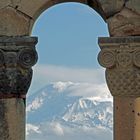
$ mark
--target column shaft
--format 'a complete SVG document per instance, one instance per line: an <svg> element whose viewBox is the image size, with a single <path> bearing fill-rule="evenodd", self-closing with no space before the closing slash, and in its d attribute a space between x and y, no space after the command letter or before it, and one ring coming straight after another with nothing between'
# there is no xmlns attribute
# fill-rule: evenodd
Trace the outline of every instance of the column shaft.
<svg viewBox="0 0 140 140"><path fill-rule="evenodd" d="M114 140L126 140L124 139L131 140L139 140L140 138L140 98L130 97L114 97Z"/></svg>
<svg viewBox="0 0 140 140"><path fill-rule="evenodd" d="M135 104L135 98L131 98L127 97L128 98L122 97L114 97L114 140L134 140L135 121L135 107L134 102Z"/></svg>
<svg viewBox="0 0 140 140"><path fill-rule="evenodd" d="M10 99L0 99L0 130L0 139L3 140L25 140L25 105L23 99L18 99L12 98Z"/></svg>
<svg viewBox="0 0 140 140"><path fill-rule="evenodd" d="M135 115L134 128L135 128L134 135L134 140L139 140L140 138L140 98L136 98L135 103Z"/></svg>

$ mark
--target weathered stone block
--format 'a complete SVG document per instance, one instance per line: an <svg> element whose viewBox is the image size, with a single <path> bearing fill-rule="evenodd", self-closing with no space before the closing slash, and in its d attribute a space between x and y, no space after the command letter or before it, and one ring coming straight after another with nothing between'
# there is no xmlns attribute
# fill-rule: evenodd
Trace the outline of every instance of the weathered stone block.
<svg viewBox="0 0 140 140"><path fill-rule="evenodd" d="M25 107L24 100L22 99L16 99L12 98L14 99L1 99L0 102L0 108L2 109L0 113L4 114L2 115L4 116L0 117L0 139L3 140L25 140Z"/></svg>
<svg viewBox="0 0 140 140"><path fill-rule="evenodd" d="M5 7L7 8L0 9L0 36L4 35L7 36L14 36L29 35L29 34L30 18L19 12L15 9L11 7Z"/></svg>
<svg viewBox="0 0 140 140"><path fill-rule="evenodd" d="M19 8L17 7L21 4L21 0L11 0L11 4L10 5L15 8Z"/></svg>
<svg viewBox="0 0 140 140"><path fill-rule="evenodd" d="M33 0L35 1L29 0L22 0L19 5L18 8L18 10L24 13L29 16L35 20L43 11L56 4L58 4L64 2L76 2L87 3L87 0L68 0L70 1L64 0Z"/></svg>
<svg viewBox="0 0 140 140"><path fill-rule="evenodd" d="M126 8L125 7L122 11L116 14L112 17L111 17L108 19L107 20L108 25L110 34L112 36L133 36L140 35L140 15L138 14L137 14L131 10Z"/></svg>
<svg viewBox="0 0 140 140"><path fill-rule="evenodd" d="M10 5L11 1L12 0L0 0L0 9L1 9L9 5Z"/></svg>
<svg viewBox="0 0 140 140"><path fill-rule="evenodd" d="M103 12L104 12L106 17L109 17L113 15L121 10L124 4L125 0L97 0L98 2L98 4L99 2L103 10Z"/></svg>
<svg viewBox="0 0 140 140"><path fill-rule="evenodd" d="M126 2L126 7L127 7L137 13L140 14L140 0L128 0L130 1Z"/></svg>
<svg viewBox="0 0 140 140"><path fill-rule="evenodd" d="M52 6L50 5L54 2L53 1L47 0L34 0L36 1L28 0L22 0L20 3L19 7L18 5L18 10L24 13L32 18L39 17L37 16L41 13L40 10L42 11L43 8L43 11L45 7L47 9L48 8L47 5L50 6Z"/></svg>

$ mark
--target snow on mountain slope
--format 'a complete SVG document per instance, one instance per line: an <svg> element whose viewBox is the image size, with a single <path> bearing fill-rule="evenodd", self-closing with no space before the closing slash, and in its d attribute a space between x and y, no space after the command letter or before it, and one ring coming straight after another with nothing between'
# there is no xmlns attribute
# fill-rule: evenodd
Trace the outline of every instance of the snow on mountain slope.
<svg viewBox="0 0 140 140"><path fill-rule="evenodd" d="M109 140L111 140L112 136L112 127L113 123L112 116L112 98L109 93L105 86L106 85L96 85L85 83L60 82L59 82L49 84L34 94L28 97L27 108L27 139L30 138L30 140L38 138L41 140L45 140L48 136L48 140L63 139L67 140L71 139L76 140L83 140L80 137L81 133L84 133L83 138L85 137L93 140L94 134L96 139L100 140L98 133L102 133L102 136L106 137Z"/></svg>
<svg viewBox="0 0 140 140"><path fill-rule="evenodd" d="M87 99L88 98L81 98L75 102L71 107L72 108L69 108L67 112L63 117L64 120L70 123L74 123L78 125L82 125L90 127L103 127L107 128L112 129L112 103L110 102L99 102Z"/></svg>

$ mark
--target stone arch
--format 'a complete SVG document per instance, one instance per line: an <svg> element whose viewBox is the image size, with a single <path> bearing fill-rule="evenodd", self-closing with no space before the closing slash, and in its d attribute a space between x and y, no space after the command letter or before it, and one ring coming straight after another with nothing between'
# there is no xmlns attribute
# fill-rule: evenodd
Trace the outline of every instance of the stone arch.
<svg viewBox="0 0 140 140"><path fill-rule="evenodd" d="M30 33L32 29L34 23L41 13L50 7L57 4L67 2L77 2L89 5L90 6L94 9L105 19L105 14L104 16L103 11L100 3L95 0L96 1L88 0L52 0L39 0L35 1L23 0L1 0L0 3L0 15L1 19L0 23L1 29L0 28L1 35L11 36L15 36L30 35Z"/></svg>
<svg viewBox="0 0 140 140"><path fill-rule="evenodd" d="M10 36L26 36L30 35L33 25L36 20L41 13L53 5L65 2L79 2L88 5L98 12L101 16L107 23L109 28L110 36L135 36L140 34L140 23L139 16L140 12L139 5L139 0L133 0L135 1L129 0L78 0L39 0L35 1L29 0L1 0L0 3L0 18L1 16L0 25L0 35L3 36L3 35Z"/></svg>
<svg viewBox="0 0 140 140"><path fill-rule="evenodd" d="M85 0L55 0L51 1L53 0L36 1L35 3L31 2L23 2L26 1L27 0L24 0L24 1L21 1L21 3L18 7L17 9L20 11L21 11L27 15L32 19L32 22L30 24L30 32L31 32L33 25L36 20L44 11L53 6L57 4L71 2L75 2L84 4L89 6L95 10L105 21L106 19L106 15L104 13L100 3L99 2L95 0L96 1L88 0L89 1Z"/></svg>
<svg viewBox="0 0 140 140"><path fill-rule="evenodd" d="M139 4L138 0L133 1L133 3L131 0L125 1L127 0L52 0L40 0L33 3L26 0L22 0L20 4L17 9L23 13L29 16L32 20L30 24L29 32L29 34L32 29L34 23L41 13L50 7L57 4L67 2L77 2L85 4L89 6L99 13L100 16L107 22L110 35L111 36L134 36L139 35L140 31L139 29L140 22L139 17L140 11L139 6L136 5L140 5Z"/></svg>
<svg viewBox="0 0 140 140"><path fill-rule="evenodd" d="M17 36L25 35L29 35L33 26L34 23L41 13L50 7L56 4L67 2L77 2L89 5L91 7L97 11L103 18L105 20L106 20L106 16L104 10L103 12L103 7L102 7L100 2L96 0L52 0L39 0L35 1L23 0L1 0L0 3L0 14L1 18L0 25L2 27L1 30L1 35L9 35L7 36L15 35L13 36L19 35ZM107 7L106 9L108 9ZM10 23L12 24L9 24Z"/></svg>
<svg viewBox="0 0 140 140"><path fill-rule="evenodd" d="M103 11L101 5L98 1L94 0L96 1L88 0L52 0L54 1L50 0L39 0L35 2L24 0L22 0L20 4L20 5L17 6L17 9L21 11L35 20L36 20L37 17L44 11L50 7L60 3L71 2L77 2L89 5L91 7L97 11L103 18L104 16Z"/></svg>

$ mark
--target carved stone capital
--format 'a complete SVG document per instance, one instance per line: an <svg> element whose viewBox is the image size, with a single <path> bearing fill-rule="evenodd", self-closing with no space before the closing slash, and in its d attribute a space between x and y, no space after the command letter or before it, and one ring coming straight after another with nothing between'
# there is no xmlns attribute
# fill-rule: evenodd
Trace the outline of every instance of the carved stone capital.
<svg viewBox="0 0 140 140"><path fill-rule="evenodd" d="M126 96L130 97L133 96L135 97L140 96L140 37L110 37L106 38L99 38L99 43L101 50L98 56L98 60L101 66L102 66L106 68L106 80L111 93L114 96Z"/></svg>
<svg viewBox="0 0 140 140"><path fill-rule="evenodd" d="M37 62L38 56L37 58L37 53L35 49L35 46L37 42L37 38L33 37L8 37L4 36L6 37L0 37L0 98L14 98L12 97L19 98L25 98L27 92L31 82L32 76L32 66Z"/></svg>

